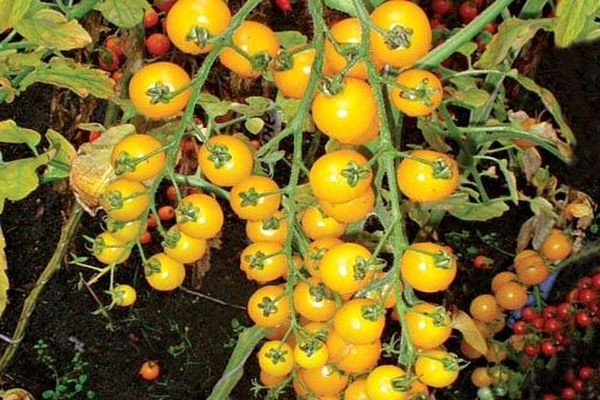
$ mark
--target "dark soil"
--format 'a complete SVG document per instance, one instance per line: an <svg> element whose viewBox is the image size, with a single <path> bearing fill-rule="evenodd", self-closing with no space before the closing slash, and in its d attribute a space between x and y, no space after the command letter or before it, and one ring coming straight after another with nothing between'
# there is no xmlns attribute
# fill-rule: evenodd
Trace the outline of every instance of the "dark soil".
<svg viewBox="0 0 600 400"><path fill-rule="evenodd" d="M221 375L231 350L228 346L235 337L231 324L234 319L246 324L250 323L243 310L218 304L182 291L165 294L159 294L147 288L135 259L119 270L117 280L134 281L140 297L132 310L114 310L110 312L111 321L92 313L98 306L91 295L79 283L82 275L89 276L89 272L65 262L62 269L47 285L32 316L28 331L11 366L1 380L2 388L23 387L39 398L44 390L54 388L55 375L38 358L34 345L41 339L49 345L48 353L55 357L58 375L68 374L73 367L70 361L78 349L82 349L89 377L86 387L94 391L99 399L205 399ZM600 199L600 183L596 167L600 161L600 86L598 64L600 60L600 43L567 50L547 50L538 69L537 80L555 93L579 141L576 153L576 162L568 168L553 164L561 181L586 192L596 199ZM0 220L7 243L6 249L11 287L9 294L10 303L0 323L0 333L11 336L24 300L54 251L71 197L59 191L42 187L23 201L7 204ZM238 268L238 254L245 245L242 223L229 222L223 229L222 248L213 250L210 269L198 291L233 305L244 305L255 286L244 279ZM21 126L43 131L49 126L48 106L52 91L42 86L30 89L11 106L1 105L0 119L13 118ZM482 231L500 231L502 243L514 241L515 229L524 217L520 213L511 213L501 222L481 227ZM163 369L161 378L155 383L142 382L137 376L138 367L146 359L158 359ZM249 398L250 379L257 374L255 363L251 360L247 373L233 395L233 399L244 400ZM100 229L98 220L85 215L78 235L94 235ZM81 239L70 248L72 252L83 255L85 250ZM1 146L5 161L19 156L8 152L11 147ZM106 296L96 287L96 292L106 301Z"/></svg>

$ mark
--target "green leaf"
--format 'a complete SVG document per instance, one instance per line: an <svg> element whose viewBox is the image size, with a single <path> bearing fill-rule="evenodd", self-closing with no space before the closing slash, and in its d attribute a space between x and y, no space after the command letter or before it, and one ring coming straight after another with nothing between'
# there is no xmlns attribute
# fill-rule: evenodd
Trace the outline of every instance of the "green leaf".
<svg viewBox="0 0 600 400"><path fill-rule="evenodd" d="M36 68L43 65L42 57L44 57L46 50L41 49L36 51L25 53L20 52L8 55L5 60L10 70L16 71L20 70L26 67L32 67Z"/></svg>
<svg viewBox="0 0 600 400"><path fill-rule="evenodd" d="M423 136L426 141L432 149L445 153L451 151L452 149L445 141L443 136L436 131L436 124L440 124L437 122L432 122L428 119L422 118L418 118L417 125Z"/></svg>
<svg viewBox="0 0 600 400"><path fill-rule="evenodd" d="M269 152L259 160L264 163L272 164L282 159L285 155L286 154L284 150L279 150L277 151Z"/></svg>
<svg viewBox="0 0 600 400"><path fill-rule="evenodd" d="M48 152L39 156L6 162L0 161L0 214L3 210L5 200L17 201L23 199L39 186L37 170L40 166L47 164L52 157L52 152Z"/></svg>
<svg viewBox="0 0 600 400"><path fill-rule="evenodd" d="M218 116L225 115L229 110L231 105L229 102L220 100L219 98L211 94L207 93L201 93L198 100L198 103L204 110L209 116L213 118Z"/></svg>
<svg viewBox="0 0 600 400"><path fill-rule="evenodd" d="M509 56L511 51L516 49L520 49L531 40L538 30L543 29L550 30L552 21L545 19L524 20L515 18L510 18L502 23L498 28L498 32L487 45L485 51L475 66L484 69L491 69L499 65Z"/></svg>
<svg viewBox="0 0 600 400"><path fill-rule="evenodd" d="M15 121L11 120L0 121L0 142L16 144L24 143L33 149L38 145L41 139L41 135L37 131L25 128L22 128L17 125Z"/></svg>
<svg viewBox="0 0 600 400"><path fill-rule="evenodd" d="M256 135L259 134L262 130L265 124L264 120L260 118L256 117L252 118L249 118L249 119L245 121L244 125L247 130L252 134Z"/></svg>
<svg viewBox="0 0 600 400"><path fill-rule="evenodd" d="M76 157L76 151L72 144L59 133L51 129L46 134L46 138L50 143L52 148L56 150L56 153L51 161L64 167L62 168L49 164L47 169L45 171L43 176L45 180L55 180L69 178L71 161Z"/></svg>
<svg viewBox="0 0 600 400"><path fill-rule="evenodd" d="M555 20L556 25L554 31L555 42L558 47L568 47L578 40L583 32L591 29L589 24L591 21L596 28L600 27L598 23L594 23L595 14L600 10L600 5L594 1L568 0L563 0L558 5L556 11L557 18Z"/></svg>
<svg viewBox="0 0 600 400"><path fill-rule="evenodd" d="M453 216L462 220L469 221L485 221L502 216L505 212L509 210L509 206L503 201L497 200L493 200L489 202L473 203L468 202L451 207L448 211Z"/></svg>
<svg viewBox="0 0 600 400"><path fill-rule="evenodd" d="M46 9L41 9L32 15L22 18L15 26L16 31L20 34L27 40L34 42L40 46L57 50L70 50L84 47L92 42L92 38L85 29L81 26L77 20L69 20L63 15L57 11Z"/></svg>
<svg viewBox="0 0 600 400"><path fill-rule="evenodd" d="M472 42L467 42L461 46L457 49L457 52L463 55L468 58L478 49L478 45L476 43Z"/></svg>
<svg viewBox="0 0 600 400"><path fill-rule="evenodd" d="M297 31L282 31L280 32L276 32L276 34L281 46L285 49L291 49L295 47L305 45L308 41L306 36Z"/></svg>
<svg viewBox="0 0 600 400"><path fill-rule="evenodd" d="M143 19L144 11L151 7L149 3L145 0L101 0L95 7L96 10L100 11L107 20L118 27L123 28L131 28L141 23Z"/></svg>
<svg viewBox="0 0 600 400"><path fill-rule="evenodd" d="M7 292L9 288L9 282L8 277L6 273L7 269L7 262L5 252L4 250L6 246L5 238L4 237L0 226L0 316L2 315L7 305Z"/></svg>
<svg viewBox="0 0 600 400"><path fill-rule="evenodd" d="M297 99L285 98L279 91L276 98L276 104L280 109L282 113L282 120L284 124L288 124L296 115L301 102L302 101ZM302 130L305 132L314 132L315 128L311 118L308 114L304 120L302 126Z"/></svg>
<svg viewBox="0 0 600 400"><path fill-rule="evenodd" d="M20 85L20 90L24 90L31 85L37 82L45 83L69 89L82 97L89 95L103 99L108 99L114 96L114 82L105 72L78 64L72 60L55 57L50 62L28 74L22 81Z"/></svg>
<svg viewBox="0 0 600 400"><path fill-rule="evenodd" d="M471 88L464 91L459 91L454 93L454 98L455 100L469 108L476 108L484 106L490 98L490 94L486 91L482 89L476 88Z"/></svg>
<svg viewBox="0 0 600 400"><path fill-rule="evenodd" d="M4 32L4 31L13 27L20 21L29 10L31 4L31 0L0 0L0 32Z"/></svg>
<svg viewBox="0 0 600 400"><path fill-rule="evenodd" d="M247 104L231 103L230 108L234 111L247 117L256 117L261 116L273 108L273 104L272 100L262 97L257 96L253 96L245 99Z"/></svg>
<svg viewBox="0 0 600 400"><path fill-rule="evenodd" d="M353 4L351 0L325 0L325 5L330 8L346 13L353 17L357 17L356 11Z"/></svg>
<svg viewBox="0 0 600 400"><path fill-rule="evenodd" d="M245 362L252 353L254 349L263 338L268 333L269 329L254 326L243 330L239 337L235 347L222 376L216 384L207 400L221 400L228 399L231 392L243 375L243 370Z"/></svg>

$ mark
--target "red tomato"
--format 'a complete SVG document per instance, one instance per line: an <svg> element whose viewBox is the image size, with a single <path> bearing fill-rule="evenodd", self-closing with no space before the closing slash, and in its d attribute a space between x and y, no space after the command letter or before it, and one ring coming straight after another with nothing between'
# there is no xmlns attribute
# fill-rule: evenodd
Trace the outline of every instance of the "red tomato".
<svg viewBox="0 0 600 400"><path fill-rule="evenodd" d="M166 54L170 51L172 46L171 42L167 36L161 33L154 33L146 38L145 45L148 53L154 57L160 57Z"/></svg>

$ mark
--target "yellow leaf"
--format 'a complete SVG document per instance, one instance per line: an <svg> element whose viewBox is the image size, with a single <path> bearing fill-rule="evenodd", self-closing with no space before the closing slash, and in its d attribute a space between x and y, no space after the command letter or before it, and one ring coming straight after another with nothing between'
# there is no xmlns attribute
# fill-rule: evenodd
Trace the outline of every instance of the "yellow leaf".
<svg viewBox="0 0 600 400"><path fill-rule="evenodd" d="M480 353L485 355L488 351L487 345L485 339L475 324L472 318L466 313L459 309L452 317L453 323L453 328L461 332L465 341Z"/></svg>
<svg viewBox="0 0 600 400"><path fill-rule="evenodd" d="M7 263L6 256L4 250L6 245L4 237L0 226L0 317L5 310L7 303L7 292L9 288L9 284L8 277L6 273L7 267Z"/></svg>

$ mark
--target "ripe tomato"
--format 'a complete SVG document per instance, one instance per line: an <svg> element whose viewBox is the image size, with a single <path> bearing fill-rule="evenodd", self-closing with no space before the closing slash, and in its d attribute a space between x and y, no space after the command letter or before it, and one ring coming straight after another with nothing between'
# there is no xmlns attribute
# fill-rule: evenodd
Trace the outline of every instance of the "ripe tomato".
<svg viewBox="0 0 600 400"><path fill-rule="evenodd" d="M187 196L181 200L176 210L176 220L180 230L184 233L194 238L201 239L208 239L216 236L220 231L223 225L224 217L221 207L217 201L212 197L208 195L199 193L195 193Z"/></svg>
<svg viewBox="0 0 600 400"><path fill-rule="evenodd" d="M452 329L452 325L451 320L446 310L441 306L429 303L419 303L407 311L405 316L408 330L408 334L413 345L423 349L429 349L437 347L443 344L450 336Z"/></svg>
<svg viewBox="0 0 600 400"><path fill-rule="evenodd" d="M148 259L145 268L146 279L149 285L153 288L160 291L170 291L175 289L182 285L186 274L184 265L180 262L175 260L164 253L157 253Z"/></svg>
<svg viewBox="0 0 600 400"><path fill-rule="evenodd" d="M318 199L320 205L324 212L339 222L348 223L357 222L365 218L373 211L375 203L375 195L373 189L369 187L365 192L356 198L344 203L335 203L335 204L323 199Z"/></svg>
<svg viewBox="0 0 600 400"><path fill-rule="evenodd" d="M200 149L198 153L198 162L201 173L211 182L219 186L226 187L232 186L247 178L251 175L254 163L252 152L244 141L236 136L228 135L217 135L211 137Z"/></svg>
<svg viewBox="0 0 600 400"><path fill-rule="evenodd" d="M279 41L276 35L267 25L253 21L245 20L235 31L232 38L234 45L242 51L254 61L252 63L243 55L232 48L226 48L220 53L219 58L222 64L239 76L243 78L257 78L267 66L270 61L276 57L279 50Z"/></svg>
<svg viewBox="0 0 600 400"><path fill-rule="evenodd" d="M491 288L493 293L497 293L496 292L500 286L507 282L516 281L518 276L514 273L510 271L502 271L494 276L491 282Z"/></svg>
<svg viewBox="0 0 600 400"><path fill-rule="evenodd" d="M457 358L454 354L441 350L429 350L420 354L417 358L414 368L419 380L429 386L437 388L441 388L449 386L457 379L459 367Z"/></svg>
<svg viewBox="0 0 600 400"><path fill-rule="evenodd" d="M331 247L323 256L318 265L319 272L324 284L329 288L343 295L350 295L367 286L373 278L374 274L373 269L370 264L372 260L372 255L369 250L360 244L352 243L343 243Z"/></svg>
<svg viewBox="0 0 600 400"><path fill-rule="evenodd" d="M326 41L324 51L325 61L328 71L331 75L339 74L345 68L349 59L356 55L361 45L361 24L359 18L346 18L335 23L330 29L331 38L332 37L345 54L340 54L334 45L330 40ZM359 60L350 70L346 72L346 76L363 80L367 79L367 71L365 63Z"/></svg>
<svg viewBox="0 0 600 400"><path fill-rule="evenodd" d="M152 235L146 230L140 235L139 239L139 243L143 245L145 245L149 244L152 240Z"/></svg>
<svg viewBox="0 0 600 400"><path fill-rule="evenodd" d="M283 13L287 13L292 10L292 5L290 2L290 0L274 0L275 4Z"/></svg>
<svg viewBox="0 0 600 400"><path fill-rule="evenodd" d="M340 394L344 390L348 383L350 377L326 363L323 367L311 369L299 369L298 373L300 380L304 382L305 388L319 396L335 396Z"/></svg>
<svg viewBox="0 0 600 400"><path fill-rule="evenodd" d="M458 186L460 178L457 163L454 159L447 155L436 151L428 150L415 150L410 153L410 157L404 158L398 166L397 171L398 186L402 193L412 201L427 202L444 200L452 194Z"/></svg>
<svg viewBox="0 0 600 400"><path fill-rule="evenodd" d="M310 239L315 240L324 237L341 237L345 232L347 225L338 221L331 217L326 215L317 207L307 207L303 213L301 219L301 226L303 231Z"/></svg>
<svg viewBox="0 0 600 400"><path fill-rule="evenodd" d="M155 0L154 2L154 6L158 8L160 11L165 12L169 12L169 11L177 1L178 0Z"/></svg>
<svg viewBox="0 0 600 400"><path fill-rule="evenodd" d="M501 307L507 310L515 310L523 307L527 303L528 295L526 288L518 282L507 282L500 286L495 293L496 300Z"/></svg>
<svg viewBox="0 0 600 400"><path fill-rule="evenodd" d="M470 378L473 385L479 388L484 387L492 386L495 380L491 377L486 367L478 367L473 370Z"/></svg>
<svg viewBox="0 0 600 400"><path fill-rule="evenodd" d="M352 150L338 150L326 154L320 157L313 165L310 171L309 178L309 183L313 192L318 199L322 199L334 204L343 203L357 198L370 188L373 176L371 169L366 167L367 161L360 153Z"/></svg>
<svg viewBox="0 0 600 400"><path fill-rule="evenodd" d="M141 366L138 375L143 379L147 381L154 381L159 377L160 373L160 367L157 361L145 361Z"/></svg>
<svg viewBox="0 0 600 400"><path fill-rule="evenodd" d="M209 52L214 46L205 44L206 40L219 35L229 26L231 19L231 13L226 2L222 0L179 0L172 7L166 17L166 30L170 39L177 48L185 53L194 55Z"/></svg>
<svg viewBox="0 0 600 400"><path fill-rule="evenodd" d="M457 270L456 260L444 247L434 243L428 242L414 243L405 251L402 257L400 266L403 280L417 290L428 293L446 290L455 278Z"/></svg>
<svg viewBox="0 0 600 400"><path fill-rule="evenodd" d="M349 144L359 139L372 129L372 122L376 120L377 108L371 87L365 82L359 79L347 77L343 81L339 91L332 93L326 93L321 91L316 94L311 106L313 120L318 129L328 136L337 140L342 143Z"/></svg>
<svg viewBox="0 0 600 400"><path fill-rule="evenodd" d="M475 5L470 1L463 1L460 5L458 9L458 13L460 20L464 23L468 23L477 17L478 11Z"/></svg>
<svg viewBox="0 0 600 400"><path fill-rule="evenodd" d="M405 371L400 367L393 365L381 365L371 371L367 377L366 382L366 390L369 399L390 400L402 400L406 399L408 388L402 387L404 382L402 379L405 375Z"/></svg>
<svg viewBox="0 0 600 400"><path fill-rule="evenodd" d="M159 20L159 16L157 12L152 8L148 8L144 13L143 20L143 24L146 29L150 29L154 27L158 24Z"/></svg>
<svg viewBox="0 0 600 400"><path fill-rule="evenodd" d="M284 376L290 373L294 367L294 350L287 343L277 340L265 342L258 352L257 355L260 368L267 373L274 376Z"/></svg>
<svg viewBox="0 0 600 400"><path fill-rule="evenodd" d="M100 200L100 204L111 219L122 222L127 222L139 219L146 211L150 204L150 198L145 185L137 181L120 178L113 181L106 186L105 191Z"/></svg>
<svg viewBox="0 0 600 400"><path fill-rule="evenodd" d="M275 376L268 373L262 370L260 370L259 375L259 379L261 384L266 387L270 387L269 388L278 386L284 382L287 378L287 376L286 375L280 376Z"/></svg>
<svg viewBox="0 0 600 400"><path fill-rule="evenodd" d="M133 241L145 228L145 222L141 220L136 220L128 222L121 222L113 220L109 218L106 223L107 231L111 233L114 238L120 241L125 243ZM142 224L144 227L142 228Z"/></svg>
<svg viewBox="0 0 600 400"><path fill-rule="evenodd" d="M515 259L515 267L518 279L525 285L537 285L543 282L549 275L550 271L543 258L536 252L532 255L519 257L519 253Z"/></svg>
<svg viewBox="0 0 600 400"><path fill-rule="evenodd" d="M463 338L462 338L460 342L460 350L461 352L466 358L471 359L476 359L481 358L483 354L479 352L473 347Z"/></svg>
<svg viewBox="0 0 600 400"><path fill-rule="evenodd" d="M327 346L321 340L309 338L298 342L294 348L294 357L295 361L299 367L308 369L315 368L320 368L327 363L329 356Z"/></svg>
<svg viewBox="0 0 600 400"><path fill-rule="evenodd" d="M385 310L374 301L369 299L360 298L356 298L346 302L336 313L334 317L333 324L335 331L346 341L353 344L369 344L380 338L385 324Z"/></svg>
<svg viewBox="0 0 600 400"><path fill-rule="evenodd" d="M306 280L298 282L294 289L293 297L294 301L294 309L303 317L311 321L327 321L335 315L337 307L333 294L317 277L312 277Z"/></svg>
<svg viewBox="0 0 600 400"><path fill-rule="evenodd" d="M272 281L284 276L287 269L287 258L283 251L283 245L276 242L257 242L249 245L240 253L240 269L245 272L247 279L255 280L260 284Z"/></svg>
<svg viewBox="0 0 600 400"><path fill-rule="evenodd" d="M434 13L442 15L451 14L454 10L454 5L452 1L453 0L432 0L431 4L431 8Z"/></svg>
<svg viewBox="0 0 600 400"><path fill-rule="evenodd" d="M412 117L417 117L431 114L437 108L441 102L443 97L443 89L440 79L435 75L428 71L419 69L412 69L400 73L396 79L396 83L403 88L392 87L390 97L393 104L402 112L406 115Z"/></svg>
<svg viewBox="0 0 600 400"><path fill-rule="evenodd" d="M186 264L195 262L201 259L204 255L207 248L207 244L205 239L198 239L183 233L178 225L174 225L168 230L165 238L162 243L164 253L178 262Z"/></svg>
<svg viewBox="0 0 600 400"><path fill-rule="evenodd" d="M290 311L289 302L282 285L269 285L261 287L253 293L249 299L247 308L249 316L255 324L261 327L277 327L289 319Z"/></svg>
<svg viewBox="0 0 600 400"><path fill-rule="evenodd" d="M143 181L155 178L163 171L166 163L166 156L161 144L158 140L151 136L146 134L133 134L125 137L118 142L113 149L111 156L111 163L116 174L123 178L139 181Z"/></svg>
<svg viewBox="0 0 600 400"><path fill-rule="evenodd" d="M370 400L367 393L366 378L361 378L354 381L348 386L344 392L344 400Z"/></svg>
<svg viewBox="0 0 600 400"><path fill-rule="evenodd" d="M270 178L258 175L252 175L239 182L232 187L230 194L230 205L239 218L249 220L262 220L274 215L280 206L282 197L278 186L276 182Z"/></svg>
<svg viewBox="0 0 600 400"><path fill-rule="evenodd" d="M408 68L421 58L426 55L431 47L432 35L430 24L426 14L419 6L409 1L389 1L382 4L371 13L371 21L382 30L386 32L385 37L373 29L370 33L371 39L371 50L375 58L384 64L399 68Z"/></svg>
<svg viewBox="0 0 600 400"><path fill-rule="evenodd" d="M248 220L246 224L246 234L252 242L275 242L283 244L285 243L288 233L288 223L286 214L284 212L278 211L271 216L265 219L252 221Z"/></svg>
<svg viewBox="0 0 600 400"><path fill-rule="evenodd" d="M125 284L117 284L113 289L112 293L112 298L115 305L123 307L128 307L135 303L137 297L136 290L132 286Z"/></svg>
<svg viewBox="0 0 600 400"><path fill-rule="evenodd" d="M100 131L90 131L89 134L88 138L88 142L92 143L93 142L99 138L102 134L102 132Z"/></svg>
<svg viewBox="0 0 600 400"><path fill-rule="evenodd" d="M172 206L168 205L166 205L160 207L157 212L158 216L161 221L168 221L172 220L176 217L175 210Z"/></svg>
<svg viewBox="0 0 600 400"><path fill-rule="evenodd" d="M306 91L316 53L315 49L309 48L292 54L288 59L282 59L280 55L279 62L281 68L274 68L273 73L273 79L276 86L284 96L296 99L302 99Z"/></svg>
<svg viewBox="0 0 600 400"><path fill-rule="evenodd" d="M129 95L134 107L139 114L151 119L159 119L173 117L186 107L192 91L188 88L167 101L163 101L164 97L182 88L190 83L190 78L187 72L182 68L176 64L168 62L156 62L147 65L134 73L129 83Z"/></svg>
<svg viewBox="0 0 600 400"><path fill-rule="evenodd" d="M99 68L104 71L109 72L114 72L118 70L120 65L121 60L117 52L108 48L103 48L99 50L98 63Z"/></svg>
<svg viewBox="0 0 600 400"><path fill-rule="evenodd" d="M161 57L167 54L171 49L171 42L167 36L162 33L157 33L152 34L146 38L145 42L145 46L147 51L151 56L156 57Z"/></svg>
<svg viewBox="0 0 600 400"><path fill-rule="evenodd" d="M320 264L321 260L328 250L337 245L344 243L341 239L333 237L324 238L318 239L310 243L307 250L307 254L305 258L305 266L308 272L313 276L317 277L321 277Z"/></svg>
<svg viewBox="0 0 600 400"><path fill-rule="evenodd" d="M124 54L124 45L121 39L117 36L108 36L104 42L104 46L108 49L114 52L118 57L122 57Z"/></svg>
<svg viewBox="0 0 600 400"><path fill-rule="evenodd" d="M487 323L491 322L500 316L501 311L495 297L489 294L483 294L474 298L471 302L469 311L472 317L480 321Z"/></svg>
<svg viewBox="0 0 600 400"><path fill-rule="evenodd" d="M567 258L570 254L572 250L572 245L570 240L566 234L562 231L554 228L544 240L540 248L541 254L549 260L552 261L558 261Z"/></svg>
<svg viewBox="0 0 600 400"><path fill-rule="evenodd" d="M327 345L329 356L329 361L335 364L335 366L345 373L357 375L367 372L377 365L382 348L381 341L377 339L371 343L365 344L353 344L346 341L333 329L327 337Z"/></svg>

